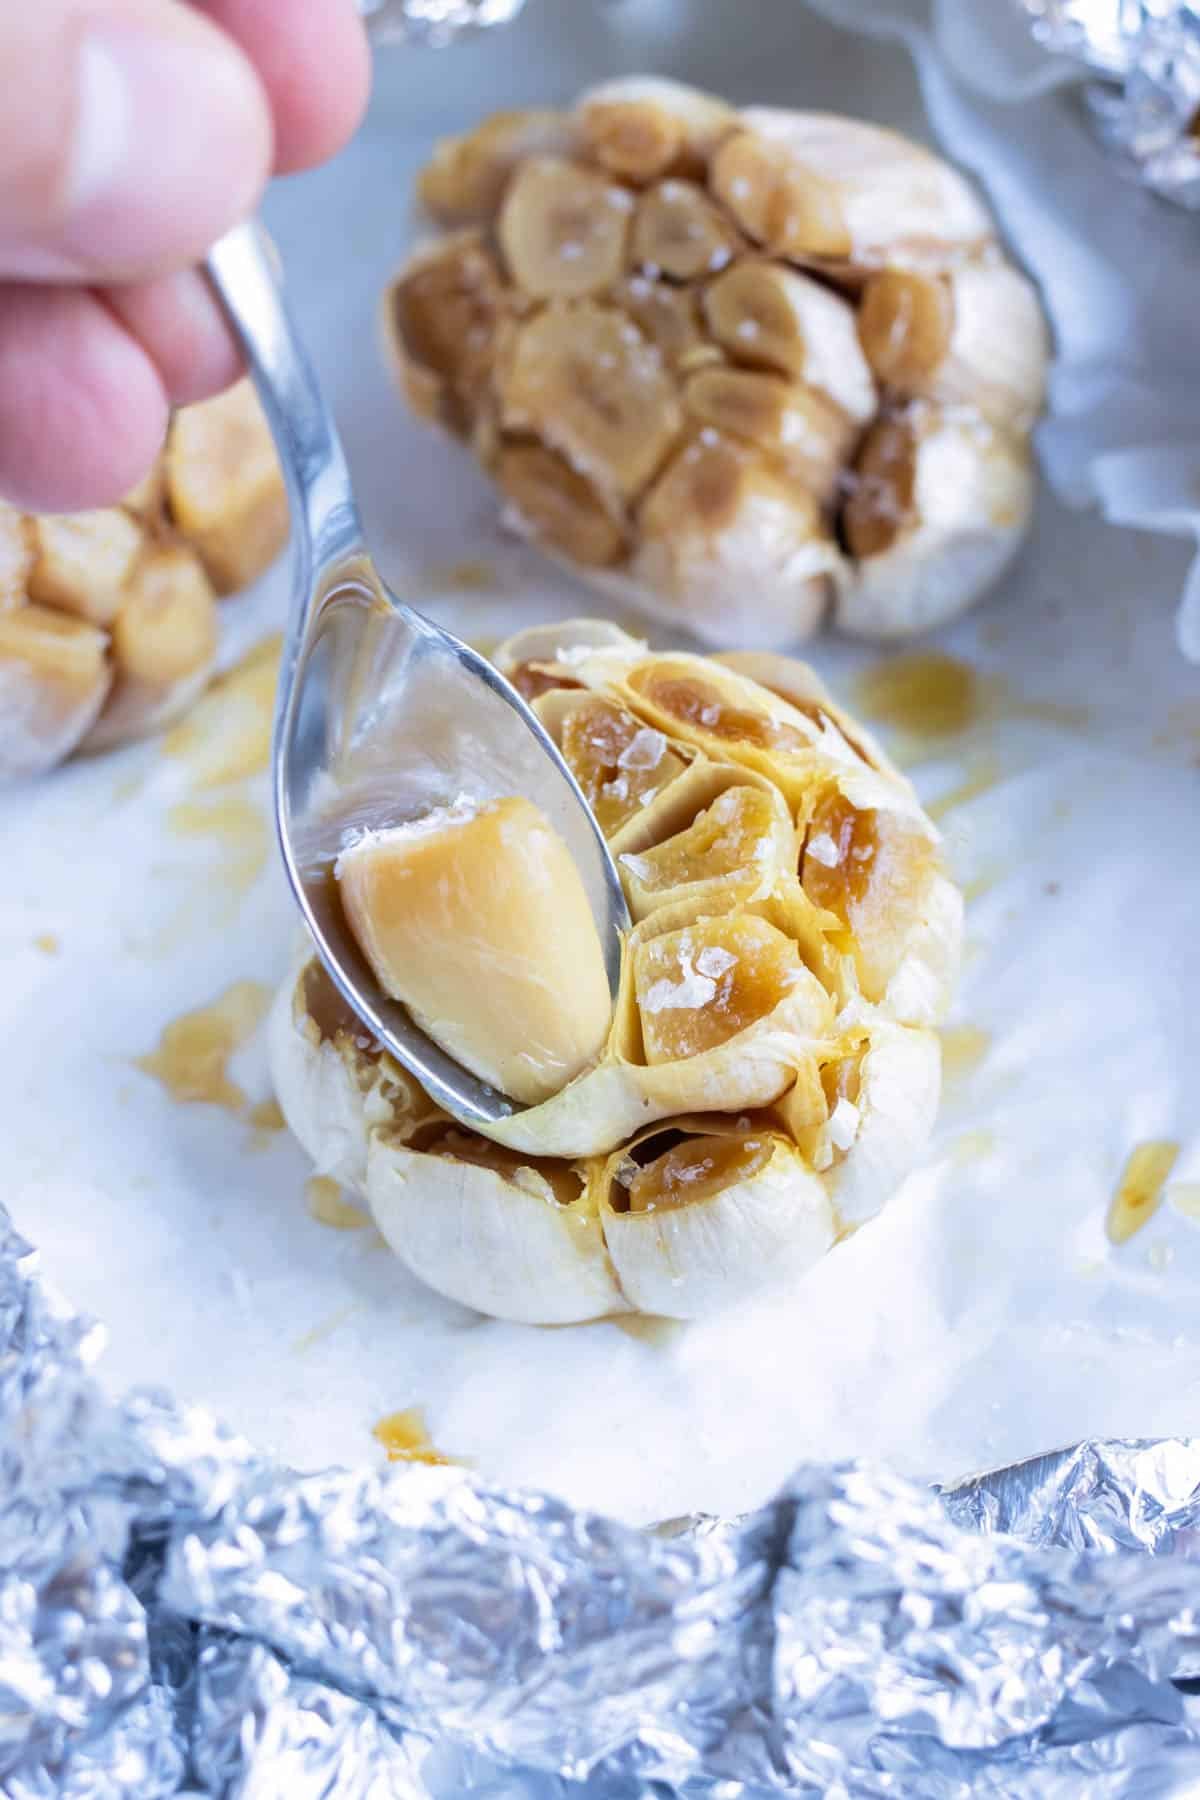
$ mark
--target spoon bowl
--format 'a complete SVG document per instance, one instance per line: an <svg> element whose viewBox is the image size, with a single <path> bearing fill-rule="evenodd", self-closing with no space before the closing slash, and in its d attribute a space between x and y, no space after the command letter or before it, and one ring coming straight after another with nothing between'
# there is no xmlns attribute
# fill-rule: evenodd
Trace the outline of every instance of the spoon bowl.
<svg viewBox="0 0 1200 1800"><path fill-rule="evenodd" d="M601 942L614 1001L629 915L617 872L597 823L559 751L522 698L488 661L402 600L384 583L366 550L344 451L274 274L259 228L248 222L224 237L208 256L208 274L242 342L284 468L292 514L293 589L276 705L272 763L277 828L285 869L321 961L338 990L368 1030L449 1114L468 1126L483 1129L522 1108L450 1058L378 984L344 920L332 866L349 833L403 824L465 796L475 803L520 794L538 807L566 844L581 875Z"/></svg>

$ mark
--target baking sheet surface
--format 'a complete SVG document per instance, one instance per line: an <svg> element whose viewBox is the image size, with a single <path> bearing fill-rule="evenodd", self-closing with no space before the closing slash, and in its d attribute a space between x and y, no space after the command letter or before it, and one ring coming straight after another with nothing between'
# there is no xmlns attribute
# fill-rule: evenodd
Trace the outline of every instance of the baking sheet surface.
<svg viewBox="0 0 1200 1800"><path fill-rule="evenodd" d="M76 765L0 800L0 1030L5 1048L0 1117L4 1197L55 1283L108 1324L108 1383L163 1382L303 1466L381 1457L370 1428L384 1414L419 1405L439 1446L488 1472L637 1520L757 1503L801 1460L874 1453L926 1478L948 1478L1089 1434L1200 1434L1200 1221L1188 1211L1198 1181L1200 682L1177 653L1172 613L1188 560L1183 543L1109 526L1044 494L1032 543L1000 593L934 646L975 671L955 728L937 736L893 729L891 742L942 815L953 864L969 893L966 974L948 1037L947 1099L928 1161L882 1216L796 1288L713 1323L533 1329L482 1321L412 1282L370 1229L337 1229L310 1216L305 1157L252 1111L269 1093L256 1037L229 1064L244 1106L181 1104L141 1066L172 1019L237 990L247 1019L288 964L296 926L271 849L265 777L253 764L254 682L233 681L181 736ZM391 54L366 132L338 165L278 189L267 212L360 480L368 528L386 572L466 637L487 641L529 620L595 610L595 601L497 530L491 496L465 456L408 423L382 375L374 325L377 292L415 231L406 197L430 140L490 108L570 93L585 81L648 61L748 100L844 107L928 136L915 76L903 51L854 37L788 6L756 8L756 32L728 34L732 2L698 8L686 43L663 8L567 9L533 1L513 33L431 59ZM1117 1249L1105 1237L1104 1216L1127 1154L1141 1140L1179 1140L1174 1192L1146 1227ZM231 659L279 627L287 583L278 569L253 597L229 605ZM810 656L853 706L872 654L822 640ZM1095 205L1113 205L1104 165L1082 139ZM1076 305L1089 293L1082 249Z"/></svg>

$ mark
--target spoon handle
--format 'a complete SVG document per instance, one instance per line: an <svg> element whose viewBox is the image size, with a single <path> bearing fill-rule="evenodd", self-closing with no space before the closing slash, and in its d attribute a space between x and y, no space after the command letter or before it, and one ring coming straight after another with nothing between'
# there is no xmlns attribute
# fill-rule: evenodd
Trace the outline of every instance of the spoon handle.
<svg viewBox="0 0 1200 1800"><path fill-rule="evenodd" d="M293 603L289 634L293 646L299 642L309 606L325 569L362 548L362 535L346 459L335 424L273 268L271 247L254 220L233 227L211 250L206 262L207 274L240 340L282 464L291 504L295 566Z"/></svg>

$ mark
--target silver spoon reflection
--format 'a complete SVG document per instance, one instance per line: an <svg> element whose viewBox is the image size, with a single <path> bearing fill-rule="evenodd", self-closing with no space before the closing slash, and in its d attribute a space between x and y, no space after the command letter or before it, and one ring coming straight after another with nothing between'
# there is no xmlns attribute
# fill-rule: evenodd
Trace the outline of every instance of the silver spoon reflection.
<svg viewBox="0 0 1200 1800"><path fill-rule="evenodd" d="M415 1025L406 1010L381 992L342 916L331 865L349 829L400 824L465 795L476 801L521 794L539 807L570 849L587 891L615 998L628 913L619 878L595 819L554 744L512 686L484 658L399 599L379 577L365 546L346 459L334 424L274 274L260 230L250 221L225 236L209 254L207 271L240 338L285 471L291 509L292 595L274 723L273 780L278 836L289 881L328 975L365 1026L447 1112L468 1125L485 1125L519 1108L462 1067Z"/></svg>

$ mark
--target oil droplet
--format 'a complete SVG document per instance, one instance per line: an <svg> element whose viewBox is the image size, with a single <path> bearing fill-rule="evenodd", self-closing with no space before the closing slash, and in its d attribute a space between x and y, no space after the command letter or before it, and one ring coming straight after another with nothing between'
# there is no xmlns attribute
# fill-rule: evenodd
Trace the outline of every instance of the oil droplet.
<svg viewBox="0 0 1200 1800"><path fill-rule="evenodd" d="M34 937L33 942L34 947L43 953L52 955L58 953L61 947L60 939L56 933L42 933Z"/></svg>
<svg viewBox="0 0 1200 1800"><path fill-rule="evenodd" d="M277 633L257 644L237 665L213 682L185 719L163 739L163 753L188 763L197 789L214 787L264 771L269 765L272 717L282 639Z"/></svg>
<svg viewBox="0 0 1200 1800"><path fill-rule="evenodd" d="M965 1078L982 1062L990 1047L991 1041L990 1033L977 1027L965 1025L942 1029L941 1034L943 1078L947 1083Z"/></svg>
<svg viewBox="0 0 1200 1800"><path fill-rule="evenodd" d="M1174 1250L1172 1245L1165 1243L1156 1243L1147 1250L1146 1260L1150 1267L1159 1272L1163 1272L1170 1266L1174 1256Z"/></svg>
<svg viewBox="0 0 1200 1800"><path fill-rule="evenodd" d="M979 716L981 694L979 678L970 666L941 652L902 654L879 664L863 673L854 684L858 706L874 721L917 737L943 737L963 733Z"/></svg>
<svg viewBox="0 0 1200 1800"><path fill-rule="evenodd" d="M987 1128L963 1132L951 1140L947 1147L948 1155L954 1164L961 1167L992 1154L996 1147L995 1133Z"/></svg>
<svg viewBox="0 0 1200 1800"><path fill-rule="evenodd" d="M983 755L971 760L970 771L960 783L933 801L926 802L925 811L936 820L940 819L994 787L1002 777L1003 771L997 759L991 755Z"/></svg>
<svg viewBox="0 0 1200 1800"><path fill-rule="evenodd" d="M267 825L262 813L248 798L236 792L211 801L182 801L173 806L167 816L168 830L177 836L212 840L223 852L219 878L221 899L239 898L252 888L267 865L270 843Z"/></svg>
<svg viewBox="0 0 1200 1800"><path fill-rule="evenodd" d="M389 1464L402 1462L449 1466L460 1460L439 1451L429 1438L422 1409L412 1407L384 1416L372 1428L372 1435L385 1449Z"/></svg>
<svg viewBox="0 0 1200 1800"><path fill-rule="evenodd" d="M135 1060L135 1065L161 1082L173 1099L179 1102L207 1102L239 1111L245 1104L245 1094L228 1078L227 1063L235 1051L250 1039L265 1015L271 999L271 989L261 982L247 980L234 983L210 1004L182 1015L164 1028L156 1051Z"/></svg>
<svg viewBox="0 0 1200 1800"><path fill-rule="evenodd" d="M1200 1182L1178 1182L1167 1186L1165 1197L1174 1210L1190 1220L1200 1223Z"/></svg>
<svg viewBox="0 0 1200 1800"><path fill-rule="evenodd" d="M686 1329L686 1321L654 1315L629 1314L625 1315L614 1315L609 1322L629 1338L657 1348L664 1348L677 1339Z"/></svg>
<svg viewBox="0 0 1200 1800"><path fill-rule="evenodd" d="M983 675L957 659L940 652L900 654L866 671L854 685L859 707L872 720L905 735L910 753L924 747L940 752L946 739L963 734L977 724L1002 718L1026 719L1077 729L1087 724L1090 715L1086 705L1026 699L1014 694L1002 676Z"/></svg>
<svg viewBox="0 0 1200 1800"><path fill-rule="evenodd" d="M1163 1196L1163 1189L1179 1153L1179 1144L1169 1140L1150 1140L1135 1147L1126 1163L1106 1218L1106 1230L1109 1241L1118 1246L1129 1240L1157 1211Z"/></svg>
<svg viewBox="0 0 1200 1800"><path fill-rule="evenodd" d="M277 1100L272 1097L259 1102L252 1107L248 1115L248 1122L257 1131L275 1133L285 1129L286 1122Z"/></svg>
<svg viewBox="0 0 1200 1800"><path fill-rule="evenodd" d="M329 1177L315 1175L305 1184L305 1196L310 1216L318 1222L339 1230L355 1230L368 1226L371 1222L368 1214L358 1207L344 1200L339 1185Z"/></svg>

